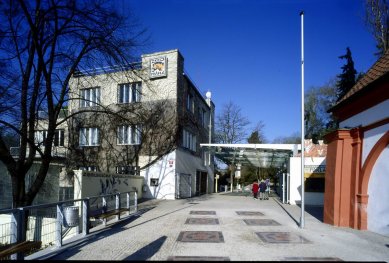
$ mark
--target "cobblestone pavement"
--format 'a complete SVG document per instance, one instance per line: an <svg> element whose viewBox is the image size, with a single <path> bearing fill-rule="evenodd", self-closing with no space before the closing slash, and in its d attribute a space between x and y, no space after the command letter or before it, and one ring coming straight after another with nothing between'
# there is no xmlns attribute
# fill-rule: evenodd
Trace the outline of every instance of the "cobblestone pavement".
<svg viewBox="0 0 389 263"><path fill-rule="evenodd" d="M305 260L338 261L389 261L389 237L370 232L332 226L324 223L306 211L305 216L305 228L299 228L298 224L301 211L299 207L280 203L278 197L273 197L268 200L255 200L250 197L225 193L219 193L182 200L153 200L146 202L149 206L140 210L137 214L115 223L115 220L108 221L108 227L94 230L88 237L66 243L61 250L52 251L37 259L64 260L173 260L210 261L214 260L223 261L301 261Z"/></svg>

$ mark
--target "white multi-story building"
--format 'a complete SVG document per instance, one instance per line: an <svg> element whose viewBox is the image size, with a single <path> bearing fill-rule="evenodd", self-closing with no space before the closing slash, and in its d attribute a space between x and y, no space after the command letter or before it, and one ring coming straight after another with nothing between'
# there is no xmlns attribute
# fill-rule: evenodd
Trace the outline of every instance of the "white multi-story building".
<svg viewBox="0 0 389 263"><path fill-rule="evenodd" d="M69 163L72 169L83 169L104 172L140 175L144 177L143 197L150 198L167 199L184 198L214 191L213 159L209 152L202 150L199 143L210 143L213 137L214 123L214 105L209 91L204 98L184 70L184 59L178 50L168 51L142 55L140 63L127 68L82 72L75 75L70 81L69 106L69 115L76 113L69 123Z"/></svg>

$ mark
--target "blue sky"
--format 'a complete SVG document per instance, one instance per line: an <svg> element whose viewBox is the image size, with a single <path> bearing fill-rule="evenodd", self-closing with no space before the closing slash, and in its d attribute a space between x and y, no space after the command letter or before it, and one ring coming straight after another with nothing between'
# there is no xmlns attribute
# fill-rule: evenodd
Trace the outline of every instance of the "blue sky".
<svg viewBox="0 0 389 263"><path fill-rule="evenodd" d="M142 47L145 53L175 49L179 49L185 59L185 69L201 92L211 91L217 114L221 111L223 105L231 101L242 109L242 114L250 120L253 127L259 120L265 124L264 133L269 142L280 136L287 136L300 131L301 51L301 24L300 11L304 10L305 80L305 89L323 85L341 72L341 66L346 62L337 57L346 53L346 47L350 47L356 70L366 72L376 60L374 39L364 22L365 11L364 0L159 0L117 0L124 13L130 7L144 27L148 29L151 39L149 46Z"/></svg>

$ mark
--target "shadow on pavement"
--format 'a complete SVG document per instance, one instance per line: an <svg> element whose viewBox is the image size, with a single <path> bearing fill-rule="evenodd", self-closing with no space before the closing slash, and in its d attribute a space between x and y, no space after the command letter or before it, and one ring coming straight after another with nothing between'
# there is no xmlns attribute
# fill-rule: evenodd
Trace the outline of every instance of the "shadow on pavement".
<svg viewBox="0 0 389 263"><path fill-rule="evenodd" d="M53 256L48 258L51 260L65 260L73 256L78 253L83 246L90 244L99 240L115 234L125 230L124 226L139 218L143 214L149 211L155 207L146 207L148 208L139 209L136 213L132 214L128 217L124 218L120 221L111 224L102 229L96 230L93 232L85 239L81 241L78 240L71 243L67 244L69 247L60 252L56 251L52 252Z"/></svg>
<svg viewBox="0 0 389 263"><path fill-rule="evenodd" d="M137 251L131 255L121 260L134 260L145 261L152 257L155 253L157 253L162 246L166 240L168 238L165 236L163 236L145 246Z"/></svg>
<svg viewBox="0 0 389 263"><path fill-rule="evenodd" d="M322 222L323 222L323 217L324 207L319 205L305 205L304 207L306 212L308 213L314 217L318 220ZM299 206L301 209L301 205L299 204L296 205Z"/></svg>

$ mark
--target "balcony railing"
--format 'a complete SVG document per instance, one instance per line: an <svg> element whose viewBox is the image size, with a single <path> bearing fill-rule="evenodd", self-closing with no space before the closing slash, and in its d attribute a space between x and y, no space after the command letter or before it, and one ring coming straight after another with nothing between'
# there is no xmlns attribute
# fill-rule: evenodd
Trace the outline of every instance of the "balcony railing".
<svg viewBox="0 0 389 263"><path fill-rule="evenodd" d="M67 148L62 146L53 146L52 149L51 155L54 157L61 157L65 158L67 155ZM15 157L19 156L20 152L20 147L10 147L10 151L11 155ZM35 157L39 158L41 156L37 152ZM29 148L27 148L26 153L28 156L29 152ZM40 147L42 151L44 151L44 147Z"/></svg>

